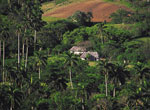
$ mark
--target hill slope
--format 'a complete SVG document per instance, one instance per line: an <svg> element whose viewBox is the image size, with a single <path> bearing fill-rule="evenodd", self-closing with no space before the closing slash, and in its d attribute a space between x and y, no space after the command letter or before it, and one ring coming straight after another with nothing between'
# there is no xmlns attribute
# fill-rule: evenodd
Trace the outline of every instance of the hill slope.
<svg viewBox="0 0 150 110"><path fill-rule="evenodd" d="M111 3L105 2L104 2L101 0L85 0L87 1L83 1L79 3L74 3L63 6L58 6L60 7L52 9L49 11L44 13L43 16L47 17L48 16L62 18L66 18L70 16L76 11L78 10L87 12L90 11L93 13L93 17L92 21L94 22L105 21L103 20L110 21L110 17L109 19L110 14L121 8L128 10L131 10L127 8L128 7L116 5Z"/></svg>

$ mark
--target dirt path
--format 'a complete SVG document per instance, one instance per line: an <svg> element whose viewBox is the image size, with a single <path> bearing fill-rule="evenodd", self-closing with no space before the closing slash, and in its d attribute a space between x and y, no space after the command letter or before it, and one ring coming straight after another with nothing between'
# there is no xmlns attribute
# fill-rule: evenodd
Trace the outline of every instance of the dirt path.
<svg viewBox="0 0 150 110"><path fill-rule="evenodd" d="M93 17L92 21L97 22L107 20L105 21L110 21L110 17L109 19L110 14L121 8L128 10L130 10L124 6L120 6L105 2L103 2L100 0L89 0L79 3L75 3L65 6L60 7L57 9L53 10L50 12L43 14L43 16L50 16L55 17L66 18L70 16L75 12L78 10L86 12L91 11L93 15Z"/></svg>

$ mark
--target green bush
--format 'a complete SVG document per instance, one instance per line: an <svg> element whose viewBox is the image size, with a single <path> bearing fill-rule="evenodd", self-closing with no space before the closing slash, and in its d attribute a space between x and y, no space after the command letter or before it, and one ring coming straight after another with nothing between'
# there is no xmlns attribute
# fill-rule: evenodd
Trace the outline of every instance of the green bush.
<svg viewBox="0 0 150 110"><path fill-rule="evenodd" d="M129 17L129 15L132 13L123 9L119 9L118 11L117 9L117 12L111 14L110 17L112 19L111 23L112 22L117 24L124 23L124 20Z"/></svg>
<svg viewBox="0 0 150 110"><path fill-rule="evenodd" d="M68 1L69 0L55 0L55 3L58 4Z"/></svg>
<svg viewBox="0 0 150 110"><path fill-rule="evenodd" d="M88 39L88 35L85 30L85 28L78 28L76 29L71 32L67 31L69 32L67 32L63 35L63 39L62 43L66 45L67 44L76 44L80 42L84 41Z"/></svg>

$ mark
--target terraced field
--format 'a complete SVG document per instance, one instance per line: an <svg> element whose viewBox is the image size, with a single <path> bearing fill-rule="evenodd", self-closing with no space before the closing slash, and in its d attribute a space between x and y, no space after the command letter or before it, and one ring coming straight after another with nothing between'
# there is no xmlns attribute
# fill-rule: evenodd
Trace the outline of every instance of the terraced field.
<svg viewBox="0 0 150 110"><path fill-rule="evenodd" d="M62 18L66 18L70 16L75 12L78 10L82 11L87 12L89 11L93 13L93 17L92 21L94 22L98 22L103 21L105 20L109 22L111 19L109 18L110 14L121 8L128 10L131 10L127 8L127 7L119 5L111 4L113 3L104 2L101 0L84 0L86 1L81 1L81 2L66 4L68 5L57 6L57 8L53 8L48 11L44 12L43 17L51 17Z"/></svg>

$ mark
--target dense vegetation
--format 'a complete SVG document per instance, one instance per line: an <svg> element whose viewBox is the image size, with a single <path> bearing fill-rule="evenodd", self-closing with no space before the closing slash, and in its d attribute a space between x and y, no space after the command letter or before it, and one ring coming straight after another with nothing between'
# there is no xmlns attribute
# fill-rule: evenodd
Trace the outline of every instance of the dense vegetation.
<svg viewBox="0 0 150 110"><path fill-rule="evenodd" d="M137 11L130 12L123 10L119 10L111 15L112 21L109 23L105 22L97 23L91 23L92 14L78 11L66 20L60 20L53 22L49 22L47 23L42 20L41 0L2 0L0 4L0 110L148 110L150 107L150 61L150 43L149 39L150 35L150 8L149 10L150 3L146 1L141 1L137 0L128 2L134 5L132 7ZM100 61L81 60L80 57L69 52L69 50L72 46L81 44L87 47L88 51L97 51L100 57ZM91 43L86 44L87 41Z"/></svg>
<svg viewBox="0 0 150 110"><path fill-rule="evenodd" d="M49 2L52 1L56 3L54 4L59 4L67 1L69 0L40 0L41 3Z"/></svg>

